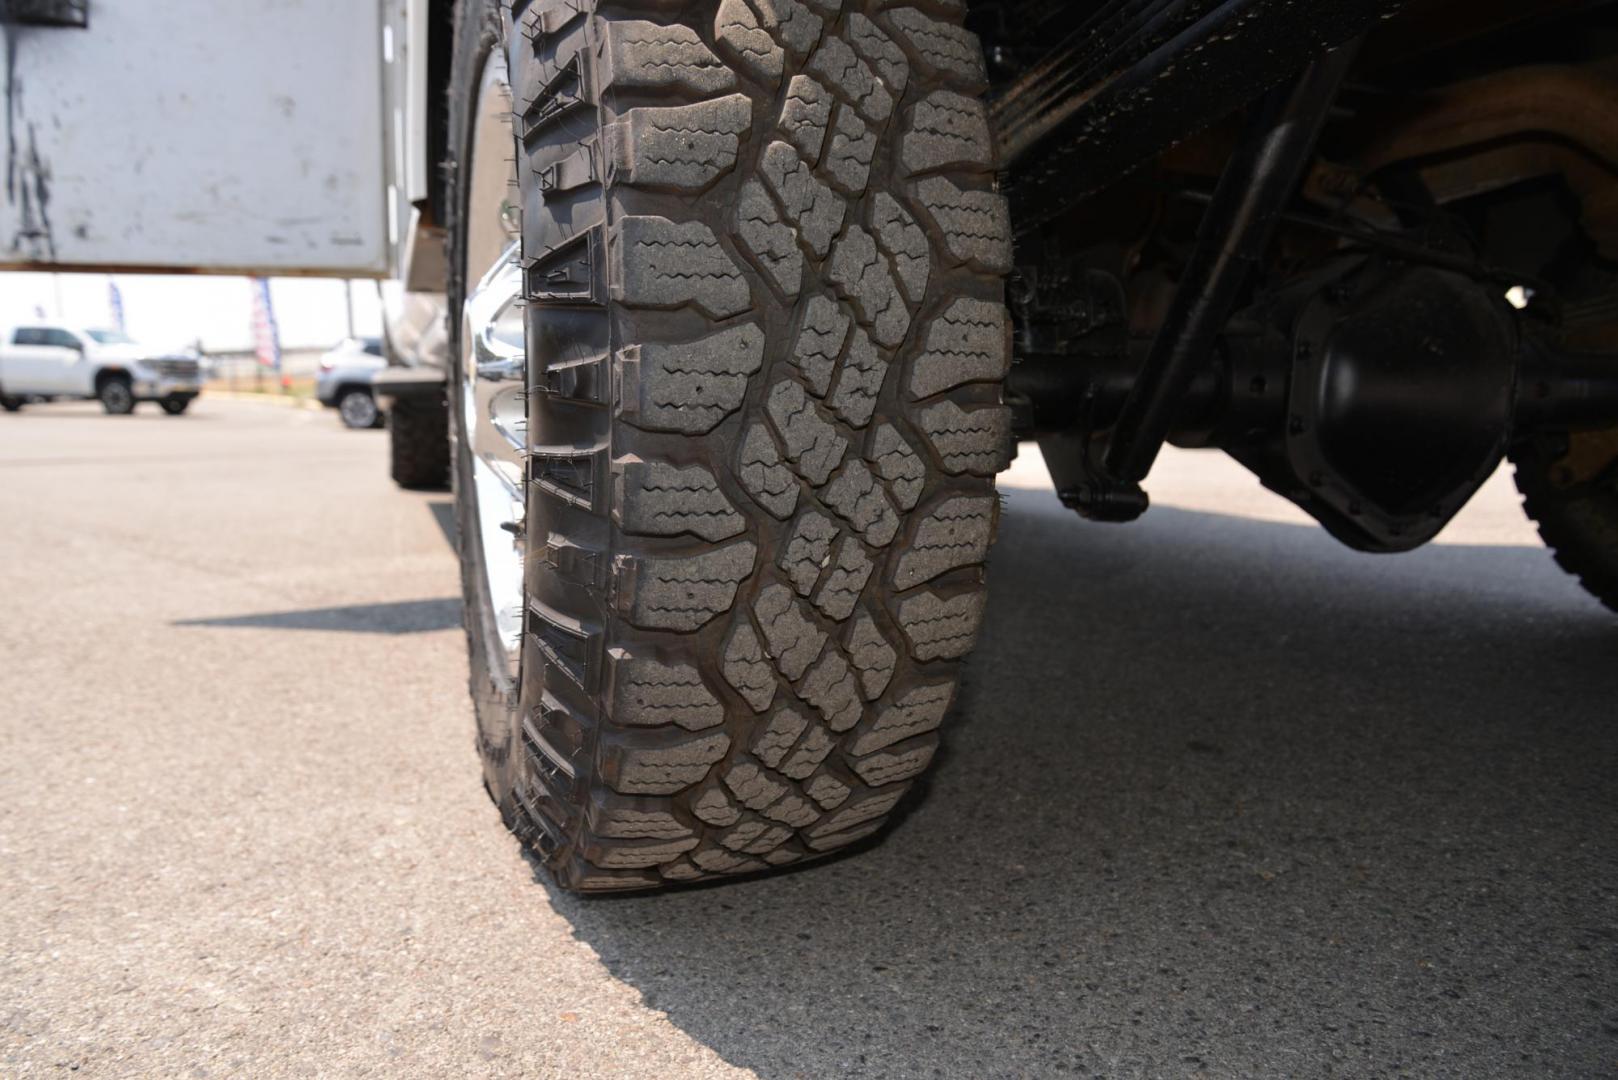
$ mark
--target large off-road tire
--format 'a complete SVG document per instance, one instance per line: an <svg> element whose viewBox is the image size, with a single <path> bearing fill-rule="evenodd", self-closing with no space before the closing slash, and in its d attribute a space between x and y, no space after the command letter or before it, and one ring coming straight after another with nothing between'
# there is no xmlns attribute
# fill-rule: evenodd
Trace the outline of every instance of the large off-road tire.
<svg viewBox="0 0 1618 1080"><path fill-rule="evenodd" d="M189 408L194 399L194 395L185 395L177 394L163 398L159 403L164 413L171 416L179 416L184 414Z"/></svg>
<svg viewBox="0 0 1618 1080"><path fill-rule="evenodd" d="M1560 565L1607 606L1618 612L1618 430L1542 436L1519 444L1511 453L1525 510Z"/></svg>
<svg viewBox="0 0 1618 1080"><path fill-rule="evenodd" d="M390 463L392 480L400 487L413 490L441 490L450 486L450 451L447 407L441 401L397 403L386 418L390 433Z"/></svg>
<svg viewBox="0 0 1618 1080"><path fill-rule="evenodd" d="M488 267L467 264L484 224L467 209L478 186L471 149L488 49L506 49L513 102L526 307L527 430L521 647L512 668L501 651L471 475L475 433L457 420L457 480L475 700L488 785L509 824L541 853L563 886L583 890L633 889L779 867L828 854L874 834L929 764L985 605L984 564L998 514L992 479L1010 456L1009 416L999 400L1011 342L1001 280L1012 264L1007 208L995 189L979 43L960 27L961 0L637 0L466 4L458 34L452 128L452 356L463 357L462 303Z"/></svg>

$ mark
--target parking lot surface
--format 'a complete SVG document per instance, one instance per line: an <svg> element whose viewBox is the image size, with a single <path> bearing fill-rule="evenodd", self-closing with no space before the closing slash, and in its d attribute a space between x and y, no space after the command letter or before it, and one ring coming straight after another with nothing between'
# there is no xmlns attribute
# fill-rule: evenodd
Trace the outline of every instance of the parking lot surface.
<svg viewBox="0 0 1618 1080"><path fill-rule="evenodd" d="M1218 457L1175 455L1152 485L1161 505L1132 529L1088 525L1061 510L1026 457L1010 479L984 634L938 768L897 828L865 852L778 877L648 896L583 900L554 891L498 823L473 752L447 495L400 493L386 481L385 433L341 431L332 415L204 398L190 417L105 418L93 406L38 406L0 423L0 1074L109 1076L1008 1077L1598 1077L1618 1069L1618 619L1584 596L1537 545L1500 477L1439 545L1397 560L1347 553Z"/></svg>

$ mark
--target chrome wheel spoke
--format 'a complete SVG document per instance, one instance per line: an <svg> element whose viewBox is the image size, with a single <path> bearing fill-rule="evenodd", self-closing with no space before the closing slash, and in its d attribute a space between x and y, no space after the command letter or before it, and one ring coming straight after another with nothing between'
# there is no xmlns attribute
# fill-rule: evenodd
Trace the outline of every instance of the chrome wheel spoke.
<svg viewBox="0 0 1618 1080"><path fill-rule="evenodd" d="M504 60L497 51L490 56L480 90L478 116L470 162L467 252L469 289L462 309L462 423L470 460L476 521L477 534L495 628L506 654L509 675L514 674L521 642L524 608L525 459L528 449L523 279L518 239L510 103Z"/></svg>

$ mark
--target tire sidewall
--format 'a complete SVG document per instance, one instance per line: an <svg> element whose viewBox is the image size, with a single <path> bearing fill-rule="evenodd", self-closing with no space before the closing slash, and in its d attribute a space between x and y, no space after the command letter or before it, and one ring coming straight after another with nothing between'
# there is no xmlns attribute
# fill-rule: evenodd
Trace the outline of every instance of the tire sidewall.
<svg viewBox="0 0 1618 1080"><path fill-rule="evenodd" d="M503 47L501 8L491 0L468 0L458 7L451 89L449 137L452 160L468 166L451 170L449 207L448 350L448 388L451 464L472 695L477 721L477 740L485 771L485 783L509 823L514 817L516 723L521 683L520 667L515 679L505 677L503 652L490 600L472 474L472 456L464 427L465 406L462 355L462 313L468 286L467 248L470 166L477 93L485 65L494 50Z"/></svg>

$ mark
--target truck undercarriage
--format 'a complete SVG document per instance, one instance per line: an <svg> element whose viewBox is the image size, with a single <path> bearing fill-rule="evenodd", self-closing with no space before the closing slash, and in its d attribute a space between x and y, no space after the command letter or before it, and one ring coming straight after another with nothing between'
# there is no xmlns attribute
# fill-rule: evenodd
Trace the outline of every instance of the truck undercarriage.
<svg viewBox="0 0 1618 1080"><path fill-rule="evenodd" d="M1618 91L1612 4L1144 2L1080 5L1027 0L972 4L969 23L983 38L991 73L990 109L1017 248L1010 293L1016 328L1015 360L1006 384L1019 438L1037 438L1065 503L1092 520L1129 521L1148 508L1142 485L1163 442L1222 448L1355 549L1405 551L1432 539L1509 453L1546 529L1577 549L1596 540L1568 535L1566 507L1592 497L1618 459L1618 303L1618 131L1610 105ZM1584 575L1612 579L1611 554Z"/></svg>

